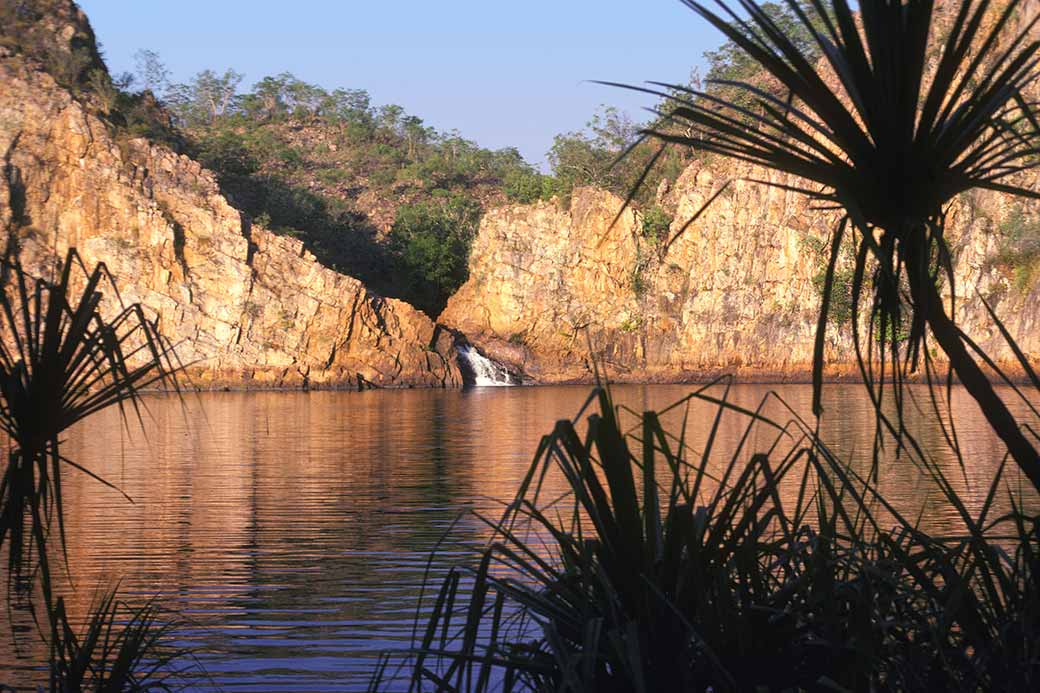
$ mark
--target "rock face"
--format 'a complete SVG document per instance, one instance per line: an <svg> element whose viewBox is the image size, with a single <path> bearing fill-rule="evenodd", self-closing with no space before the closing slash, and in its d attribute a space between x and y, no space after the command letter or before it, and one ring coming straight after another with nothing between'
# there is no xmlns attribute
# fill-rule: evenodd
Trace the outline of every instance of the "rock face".
<svg viewBox="0 0 1040 693"><path fill-rule="evenodd" d="M450 301L439 321L465 333L482 351L538 382L589 381L593 376L591 355L614 381L697 380L731 372L746 380L800 380L810 376L820 290L821 247L833 229L835 216L808 209L806 199L797 193L746 181L774 179L769 173L717 160L710 166L695 164L687 169L661 202L676 211L670 231L671 242L644 238L639 216L629 210L617 217L623 201L608 193L591 189L576 190L566 210L555 203L500 208L485 216L471 255L469 280ZM1038 292L1020 292L993 261L1002 228L1013 213L1025 218L1036 213L1030 207L1003 195L986 193L962 197L949 211L948 236L957 258L958 319L972 337L1007 366L1013 359L974 291L987 297L1030 357L1040 356ZM856 374L850 324L829 326L827 353L829 377L839 378ZM695 222L678 232L728 180L730 184Z"/></svg>
<svg viewBox="0 0 1040 693"><path fill-rule="evenodd" d="M0 222L14 234L28 270L41 272L70 246L76 247L88 265L104 261L115 277L125 303L139 302L159 320L160 330L176 344L178 357L188 365L191 381L203 387L358 386L453 386L462 384L451 336L410 305L373 294L361 282L323 267L294 239L278 236L251 224L221 196L213 175L188 158L142 139L125 139L57 83L34 61L0 46Z"/></svg>

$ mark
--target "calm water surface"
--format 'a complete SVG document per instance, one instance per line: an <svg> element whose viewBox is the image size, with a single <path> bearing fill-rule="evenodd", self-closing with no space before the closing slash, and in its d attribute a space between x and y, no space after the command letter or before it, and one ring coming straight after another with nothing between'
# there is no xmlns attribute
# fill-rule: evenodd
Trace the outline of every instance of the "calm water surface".
<svg viewBox="0 0 1040 693"><path fill-rule="evenodd" d="M589 393L586 386L399 391L284 393L225 393L147 398L146 432L122 424L116 412L105 412L70 433L64 453L125 490L134 503L78 473L69 473L65 482L68 546L74 589L68 598L75 613L85 612L98 588L121 582L121 593L138 602L154 594L186 624L178 630L179 641L193 649L213 688L247 691L364 689L379 651L408 645L418 596L432 548L448 533L444 551L432 562L435 575L486 539L484 527L464 510L499 513L500 503L511 499L541 435L550 431L554 420L573 417ZM964 478L949 456L942 460L976 508L999 461L996 442L967 396L957 392L958 433L969 463ZM860 460L870 451L874 420L859 386L828 386L826 402L843 416L823 419L822 435L844 454ZM950 510L910 465L896 462L883 468L881 485L890 501L936 530L955 526ZM26 687L41 675L31 667L41 656L31 636L12 641L12 626L25 627L27 615L17 612L0 615L0 682ZM660 409L691 391L687 386L625 386L616 388L615 399L636 409ZM733 400L752 407L774 389L800 414L809 415L810 387L745 385L734 388ZM698 447L715 409L705 404L692 407L688 433ZM721 445L732 449L747 423L734 414L723 418ZM939 450L940 430L918 422L920 439ZM771 438L758 436L751 447L764 447ZM788 416L774 404L769 411L780 419Z"/></svg>

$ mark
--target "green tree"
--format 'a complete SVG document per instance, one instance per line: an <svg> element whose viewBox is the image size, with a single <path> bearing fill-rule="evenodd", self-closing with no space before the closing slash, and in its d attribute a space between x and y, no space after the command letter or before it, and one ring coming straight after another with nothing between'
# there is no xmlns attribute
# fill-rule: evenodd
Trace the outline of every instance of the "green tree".
<svg viewBox="0 0 1040 693"><path fill-rule="evenodd" d="M378 112L378 123L381 128L390 133L397 133L401 120L405 113L401 106L394 104L389 104L381 107Z"/></svg>
<svg viewBox="0 0 1040 693"><path fill-rule="evenodd" d="M375 118L372 107L370 95L366 90L354 89L335 89L324 98L321 107L321 112L326 119L333 123L346 126L350 131L356 140L370 137L374 124Z"/></svg>
<svg viewBox="0 0 1040 693"><path fill-rule="evenodd" d="M242 136L232 131L226 130L220 130L205 138L198 140L195 153L200 163L212 170L217 171L225 178L248 176L259 169L259 165L251 153Z"/></svg>
<svg viewBox="0 0 1040 693"><path fill-rule="evenodd" d="M554 173L560 179L562 187L569 189L582 185L594 185L617 191L624 185L625 171L630 161L618 161L618 157L638 138L638 128L628 116L611 107L601 107L600 111L592 116L584 131L556 135L548 157Z"/></svg>
<svg viewBox="0 0 1040 693"><path fill-rule="evenodd" d="M422 119L416 116L408 115L402 118L400 122L404 137L407 144L407 155L409 159L415 160L420 147L424 146L435 133L423 123Z"/></svg>
<svg viewBox="0 0 1040 693"><path fill-rule="evenodd" d="M475 201L457 195L445 199L428 201L399 207L390 236L392 249L407 275L401 280L411 284L411 295L424 297L419 306L435 317L443 308L450 296L467 279L469 250L477 229L481 210Z"/></svg>
<svg viewBox="0 0 1040 693"><path fill-rule="evenodd" d="M503 190L509 200L523 204L527 204L540 200L549 200L558 190L558 181L552 176L541 174L525 163L523 166L512 167L506 171L503 180Z"/></svg>
<svg viewBox="0 0 1040 693"><path fill-rule="evenodd" d="M614 108L604 107L588 123L585 131L557 135L548 156L556 180L555 188L566 196L577 186L591 185L603 188L625 198L635 190L635 204L646 207L653 205L657 186L663 178L676 179L686 162L687 153L677 148L667 150L659 157L661 146L655 142L640 142L642 126L634 122L625 114ZM644 174L653 161L654 165L644 180ZM641 179L643 184L636 189Z"/></svg>
<svg viewBox="0 0 1040 693"><path fill-rule="evenodd" d="M288 82L286 87L287 101L293 116L300 118L315 116L320 113L321 106L327 97L327 93L321 88L293 77Z"/></svg>
<svg viewBox="0 0 1040 693"><path fill-rule="evenodd" d="M221 76L209 69L199 72L190 83L174 85L166 98L181 122L189 126L196 126L200 124L213 124L215 120L231 112L235 105L236 94L243 75L229 68Z"/></svg>
<svg viewBox="0 0 1040 693"><path fill-rule="evenodd" d="M287 79L292 78L287 72L276 76L266 76L254 85L252 92L243 98L243 108L252 118L269 120L283 115L286 111L285 94Z"/></svg>
<svg viewBox="0 0 1040 693"><path fill-rule="evenodd" d="M165 93L170 85L169 81L171 74L160 58L157 52L147 49L140 49L133 54L136 81L141 85L142 89L150 91L157 96Z"/></svg>
<svg viewBox="0 0 1040 693"><path fill-rule="evenodd" d="M769 72L763 70L761 65L730 38L717 49L704 53L708 66L706 81L707 92L724 103L730 108L756 109L759 105L754 95L745 88L720 82L750 83L771 93L781 99L786 98L786 90L782 83L770 78ZM789 5L779 2L765 2L758 5L762 12L799 52L813 65L820 57L820 49L813 37L810 28L824 29L821 21L808 0L797 0L796 5L812 19L808 24L802 22ZM729 24L734 31L746 32L739 22L734 21ZM741 114L740 120L747 122L747 118Z"/></svg>

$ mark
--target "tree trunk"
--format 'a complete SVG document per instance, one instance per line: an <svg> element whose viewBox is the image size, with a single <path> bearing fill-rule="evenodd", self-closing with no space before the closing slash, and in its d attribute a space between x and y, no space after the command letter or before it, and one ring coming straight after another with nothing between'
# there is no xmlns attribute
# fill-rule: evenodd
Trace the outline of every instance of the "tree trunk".
<svg viewBox="0 0 1040 693"><path fill-rule="evenodd" d="M946 314L943 301L933 282L928 277L921 281L911 278L910 284L917 310L922 311L934 337L945 353L958 379L979 405L983 414L994 431L1006 445L1011 456L1036 489L1040 491L1040 457L992 386L986 375L968 352L952 319Z"/></svg>

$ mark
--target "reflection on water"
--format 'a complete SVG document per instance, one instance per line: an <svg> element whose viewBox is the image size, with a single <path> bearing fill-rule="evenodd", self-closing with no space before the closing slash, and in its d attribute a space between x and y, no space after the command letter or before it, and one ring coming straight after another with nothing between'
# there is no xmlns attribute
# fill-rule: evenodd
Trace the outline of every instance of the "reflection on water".
<svg viewBox="0 0 1040 693"><path fill-rule="evenodd" d="M188 624L179 631L181 643L190 646L216 686L226 690L362 690L379 651L409 642L417 598L432 547L449 531L449 541L432 570L464 557L487 536L481 524L470 515L453 524L464 509L496 513L515 491L539 439L556 419L573 417L589 393L585 387L477 389L463 392L434 390L288 393L213 393L185 398L148 397L147 434L122 425L116 412L105 412L71 433L64 453L125 490L134 503L78 474L68 474L65 490L69 558L76 589L70 596L74 612L85 612L97 588L121 581L121 593L140 600L155 593ZM953 406L960 416L958 433L969 464L963 472L947 456L942 461L974 508L980 504L999 460L997 442L966 395L956 393ZM859 386L829 386L825 400L842 418L824 419L822 433L838 450L857 459L870 455L874 420ZM936 530L953 525L952 512L912 466L899 462L882 468L881 485L890 501ZM40 675L28 669L40 654L29 637L15 650L9 612L0 617L0 682L26 685ZM691 390L682 386L625 386L616 388L615 399L637 410L662 408ZM746 386L735 387L733 401L753 407L772 389L802 415L808 415L811 393L809 386ZM692 408L688 433L694 447L701 446L715 409L700 403ZM732 449L747 423L735 414L723 417L719 446ZM941 449L941 431L919 423L918 435L928 449ZM751 439L752 452L773 439L765 435ZM774 404L769 413L784 420L788 415Z"/></svg>

